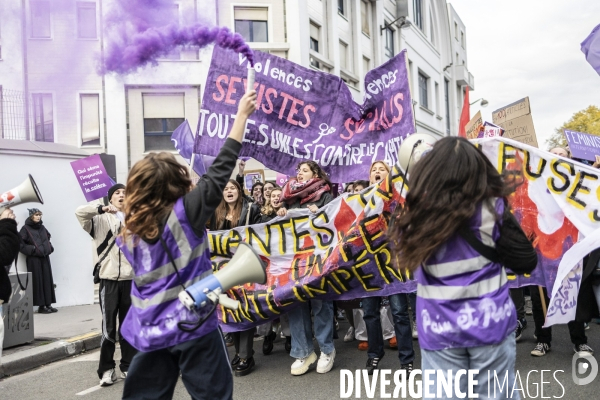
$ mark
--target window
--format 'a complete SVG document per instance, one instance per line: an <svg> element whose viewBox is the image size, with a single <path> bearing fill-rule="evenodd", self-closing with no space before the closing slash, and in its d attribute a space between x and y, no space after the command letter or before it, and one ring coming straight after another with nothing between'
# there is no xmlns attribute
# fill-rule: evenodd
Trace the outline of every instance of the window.
<svg viewBox="0 0 600 400"><path fill-rule="evenodd" d="M366 75L370 69L370 60L367 58L363 56L363 75Z"/></svg>
<svg viewBox="0 0 600 400"><path fill-rule="evenodd" d="M434 86L435 88L435 93L434 91L435 97L435 111L437 115L440 115L439 95L439 85L436 81Z"/></svg>
<svg viewBox="0 0 600 400"><path fill-rule="evenodd" d="M81 120L81 143L83 146L90 145L100 145L100 128L99 105L99 94L80 94Z"/></svg>
<svg viewBox="0 0 600 400"><path fill-rule="evenodd" d="M144 140L145 152L165 150L170 151L174 150L174 146L170 140L173 132L185 119L184 106L184 93L147 93L142 95L144 123Z"/></svg>
<svg viewBox="0 0 600 400"><path fill-rule="evenodd" d="M348 47L346 43L340 42L339 45L340 66L340 68L348 70L352 69L349 66L349 61L351 61L348 57Z"/></svg>
<svg viewBox="0 0 600 400"><path fill-rule="evenodd" d="M53 105L52 94L32 94L34 119L35 141L54 142L53 121Z"/></svg>
<svg viewBox="0 0 600 400"><path fill-rule="evenodd" d="M455 38L458 39L458 26L456 22L454 24Z"/></svg>
<svg viewBox="0 0 600 400"><path fill-rule="evenodd" d="M337 1L338 5L338 12L343 15L345 15L345 0L339 0Z"/></svg>
<svg viewBox="0 0 600 400"><path fill-rule="evenodd" d="M424 108L429 108L428 103L428 77L423 74L420 71L418 74L418 78L419 94L421 106L426 107Z"/></svg>
<svg viewBox="0 0 600 400"><path fill-rule="evenodd" d="M444 79L444 84L445 108L446 130L446 134L450 136L450 113L449 92L449 81L446 79Z"/></svg>
<svg viewBox="0 0 600 400"><path fill-rule="evenodd" d="M235 27L235 31L243 36L246 41L251 42L268 42L268 8L257 8L235 7L234 11Z"/></svg>
<svg viewBox="0 0 600 400"><path fill-rule="evenodd" d="M430 39L431 43L435 46L436 45L435 32L432 15L430 12L430 19L429 23L430 27Z"/></svg>
<svg viewBox="0 0 600 400"><path fill-rule="evenodd" d="M77 18L78 34L78 38L93 39L97 38L96 17L96 4L92 2L77 2Z"/></svg>
<svg viewBox="0 0 600 400"><path fill-rule="evenodd" d="M456 56L456 60L455 64L458 65L459 65L459 54L457 51Z"/></svg>
<svg viewBox="0 0 600 400"><path fill-rule="evenodd" d="M311 22L310 25L310 49L317 53L319 53L320 28ZM310 55L310 65L316 68L320 69L320 63L317 59Z"/></svg>
<svg viewBox="0 0 600 400"><path fill-rule="evenodd" d="M394 32L391 28L387 27L385 29L385 50L384 48L385 55L388 60L394 57Z"/></svg>
<svg viewBox="0 0 600 400"><path fill-rule="evenodd" d="M368 9L369 5L364 1L361 1L361 29L363 33L369 36L370 36L370 29Z"/></svg>
<svg viewBox="0 0 600 400"><path fill-rule="evenodd" d="M31 38L50 38L51 36L50 1L36 1L30 3L31 13Z"/></svg>
<svg viewBox="0 0 600 400"><path fill-rule="evenodd" d="M413 0L414 22L417 27L422 30L423 29L422 16L422 0Z"/></svg>
<svg viewBox="0 0 600 400"><path fill-rule="evenodd" d="M465 47L464 33L465 32L461 31L460 36L460 40L462 48L464 49Z"/></svg>

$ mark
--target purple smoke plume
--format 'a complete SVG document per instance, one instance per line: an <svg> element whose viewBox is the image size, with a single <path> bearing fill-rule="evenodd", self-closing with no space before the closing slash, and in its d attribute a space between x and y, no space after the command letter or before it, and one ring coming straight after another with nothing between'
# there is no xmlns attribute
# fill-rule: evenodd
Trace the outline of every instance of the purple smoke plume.
<svg viewBox="0 0 600 400"><path fill-rule="evenodd" d="M107 29L113 32L108 37L109 41L104 57L104 62L101 68L101 72L115 72L119 74L130 73L147 64L157 65L157 59L167 55L178 46L196 46L201 48L213 43L221 47L243 54L253 66L253 53L240 34L231 32L227 27L210 27L197 23L181 27L178 23L173 23L173 18L169 21L168 15L173 6L173 0L119 0L116 9L107 17Z"/></svg>

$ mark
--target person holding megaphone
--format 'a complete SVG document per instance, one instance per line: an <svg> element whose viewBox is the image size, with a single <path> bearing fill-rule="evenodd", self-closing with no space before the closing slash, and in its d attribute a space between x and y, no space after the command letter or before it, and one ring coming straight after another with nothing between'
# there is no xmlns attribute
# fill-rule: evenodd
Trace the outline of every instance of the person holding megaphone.
<svg viewBox="0 0 600 400"><path fill-rule="evenodd" d="M178 294L213 274L206 225L223 199L223 191L231 176L241 149L246 120L256 109L256 91L249 91L240 99L237 114L229 136L207 174L202 176L193 190L188 168L180 164L171 153L151 153L132 167L127 182L127 195L125 203L125 229L118 243L136 273L131 291L132 305L122 327L123 336L139 351L130 366L123 393L123 399L171 399L180 374L189 394L195 399L232 399L233 380L226 347L218 327L217 315L211 312L211 307L187 308L178 300ZM183 329L182 322L203 320L191 329Z"/></svg>

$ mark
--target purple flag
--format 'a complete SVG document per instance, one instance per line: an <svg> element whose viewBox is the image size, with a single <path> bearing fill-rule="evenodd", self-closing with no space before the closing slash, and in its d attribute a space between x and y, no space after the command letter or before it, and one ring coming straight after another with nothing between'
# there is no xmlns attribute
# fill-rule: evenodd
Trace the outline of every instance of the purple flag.
<svg viewBox="0 0 600 400"><path fill-rule="evenodd" d="M171 136L171 140L179 153L186 161L189 165L190 164L192 157L194 145L194 138L191 129L187 120L186 120L176 128ZM196 154L194 158L194 164L193 169L199 176L205 175L208 168L212 163L212 159L207 167L205 164L202 155Z"/></svg>
<svg viewBox="0 0 600 400"><path fill-rule="evenodd" d="M304 160L313 160L320 164L335 182L344 182L367 178L370 165L374 160L385 160L390 166L398 162L398 149L403 139L415 130L406 67L405 50L381 66L367 73L365 80L365 99L362 105L354 102L350 90L340 77L306 68L279 57L255 51L255 86L259 108L248 120L244 142L240 156L252 157L275 171L294 176L297 164ZM236 53L215 47L205 89L196 137L195 152L216 157L231 128L239 101L245 92L248 60Z"/></svg>
<svg viewBox="0 0 600 400"><path fill-rule="evenodd" d="M94 155L74 161L70 163L84 195L88 202L99 199L107 195L108 191L115 183L107 173L98 153Z"/></svg>
<svg viewBox="0 0 600 400"><path fill-rule="evenodd" d="M581 43L581 49L583 53L584 53L589 64L595 69L598 74L600 74L600 24L593 29L593 30L589 36Z"/></svg>

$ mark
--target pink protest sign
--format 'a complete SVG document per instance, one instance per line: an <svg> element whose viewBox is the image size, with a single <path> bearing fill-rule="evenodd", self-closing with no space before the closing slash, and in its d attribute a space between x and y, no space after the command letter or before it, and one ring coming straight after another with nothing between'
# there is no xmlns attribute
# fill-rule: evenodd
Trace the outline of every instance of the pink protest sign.
<svg viewBox="0 0 600 400"><path fill-rule="evenodd" d="M71 162L71 165L77 180L87 201L89 202L106 196L110 188L114 183L107 173L99 155L96 154L91 156Z"/></svg>
<svg viewBox="0 0 600 400"><path fill-rule="evenodd" d="M283 187L284 185L288 180L289 179L287 175L279 173L277 173L276 178L276 184L279 186Z"/></svg>

